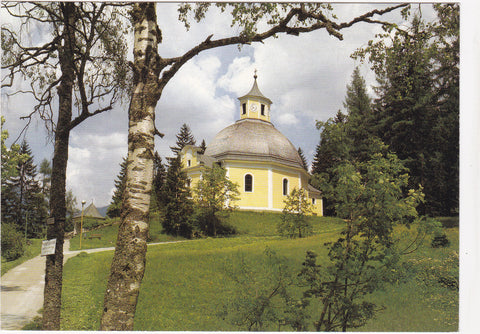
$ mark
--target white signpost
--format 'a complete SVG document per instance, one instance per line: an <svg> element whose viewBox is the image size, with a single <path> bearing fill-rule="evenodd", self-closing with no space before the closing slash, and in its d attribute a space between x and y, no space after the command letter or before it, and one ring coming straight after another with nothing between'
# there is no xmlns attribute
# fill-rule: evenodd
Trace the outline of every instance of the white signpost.
<svg viewBox="0 0 480 334"><path fill-rule="evenodd" d="M55 254L56 244L56 239L52 239L50 240L46 240L42 241L41 256L44 256L51 255Z"/></svg>

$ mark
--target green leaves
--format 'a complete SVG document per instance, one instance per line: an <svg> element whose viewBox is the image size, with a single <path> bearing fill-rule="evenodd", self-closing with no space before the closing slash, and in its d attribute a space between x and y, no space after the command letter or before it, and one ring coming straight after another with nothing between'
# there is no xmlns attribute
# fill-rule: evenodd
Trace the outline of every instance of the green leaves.
<svg viewBox="0 0 480 334"><path fill-rule="evenodd" d="M314 213L312 205L308 199L306 191L304 188L298 189L294 188L284 201L285 205L282 214L282 220L277 227L278 231L281 235L290 237L291 238L299 237L299 238L307 236L312 233L312 226L307 215Z"/></svg>

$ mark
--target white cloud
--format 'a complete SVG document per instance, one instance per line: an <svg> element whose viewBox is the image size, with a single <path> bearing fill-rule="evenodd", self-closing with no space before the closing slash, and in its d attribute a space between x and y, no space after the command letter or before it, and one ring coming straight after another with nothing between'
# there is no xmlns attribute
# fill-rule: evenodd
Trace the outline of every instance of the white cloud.
<svg viewBox="0 0 480 334"><path fill-rule="evenodd" d="M295 115L288 113L283 113L285 114L281 114L278 118L278 123L280 123L282 125L294 125L299 123L299 121Z"/></svg>
<svg viewBox="0 0 480 334"><path fill-rule="evenodd" d="M69 151L69 160L67 170L67 188L72 189L78 201L85 200L89 203L92 199L97 206L102 206L107 205L110 201L114 181L120 169L119 165L122 159L126 154L126 149L127 141L126 134L114 132L115 133L80 135L74 132L71 136Z"/></svg>

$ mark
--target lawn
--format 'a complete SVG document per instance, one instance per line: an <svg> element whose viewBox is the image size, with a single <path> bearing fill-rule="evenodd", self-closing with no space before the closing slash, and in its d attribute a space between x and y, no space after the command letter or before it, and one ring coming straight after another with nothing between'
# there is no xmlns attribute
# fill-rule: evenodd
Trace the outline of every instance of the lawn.
<svg viewBox="0 0 480 334"><path fill-rule="evenodd" d="M40 239L29 239L29 243L30 244L26 245L24 254L19 258L15 260L11 261L6 261L2 256L1 261L1 275L5 274L8 271L13 268L34 257L40 254L41 250L42 240Z"/></svg>
<svg viewBox="0 0 480 334"><path fill-rule="evenodd" d="M316 250L319 262L325 262L327 258L325 242L336 240L340 226L338 220L316 217L314 223L316 235L301 239L285 239L275 235L275 222L280 215L248 212L238 212L230 218L230 223L237 228L239 235L229 238L204 238L180 243L148 246L147 266L139 298L135 322L135 330L208 331L235 331L244 329L234 325L222 315L222 309L234 299L238 290L228 269L242 261L251 265L252 272L263 271L259 264L267 247L286 257L292 272L298 272L307 249ZM458 331L458 294L436 285L423 284L419 278L426 264L442 266L458 249L458 228L449 228L446 232L451 243L449 247L433 249L426 243L416 252L406 258L420 268L415 274L368 297L386 308L379 315L358 331ZM62 302L62 330L98 330L107 276L113 252L92 254L83 253L69 260L65 265ZM276 326L264 330L276 331Z"/></svg>
<svg viewBox="0 0 480 334"><path fill-rule="evenodd" d="M105 225L87 232L85 232L82 238L82 249L102 248L115 246L120 222L118 218L114 219L108 219L105 223ZM181 237L174 237L164 234L163 231L158 213L153 213L150 219L150 229L149 233L150 235L149 242L159 242L179 240L185 240ZM70 240L70 250L80 250L80 235L77 235ZM102 237L92 237L92 235L99 235Z"/></svg>

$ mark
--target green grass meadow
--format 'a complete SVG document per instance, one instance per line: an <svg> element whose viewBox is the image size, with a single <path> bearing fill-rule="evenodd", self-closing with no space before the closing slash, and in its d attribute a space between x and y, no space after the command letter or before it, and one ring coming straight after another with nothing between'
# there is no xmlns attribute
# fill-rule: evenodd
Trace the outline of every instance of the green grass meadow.
<svg viewBox="0 0 480 334"><path fill-rule="evenodd" d="M211 238L188 240L184 242L148 246L147 265L138 302L134 329L140 331L236 331L244 329L235 326L221 315L222 307L236 297L237 287L227 269L242 259L250 264L253 272L261 271L259 260L267 247L287 258L290 268L295 273L299 271L307 250L314 250L318 255L318 262L327 261L327 252L324 242L335 241L342 226L338 219L323 217L312 217L315 235L300 239L287 239L276 236L276 224L280 218L279 214L247 212L235 212L228 221L237 229L238 234L228 238ZM436 285L420 284L418 278L414 275L370 296L371 300L386 307L365 326L354 331L458 331L458 292L452 293ZM92 254L82 253L67 262L64 269L61 330L98 330L99 326L106 283L113 251ZM458 227L445 230L451 243L449 247L432 249L427 242L407 259L417 266L437 265L439 269L458 249ZM267 328L265 330L274 331L278 328Z"/></svg>

